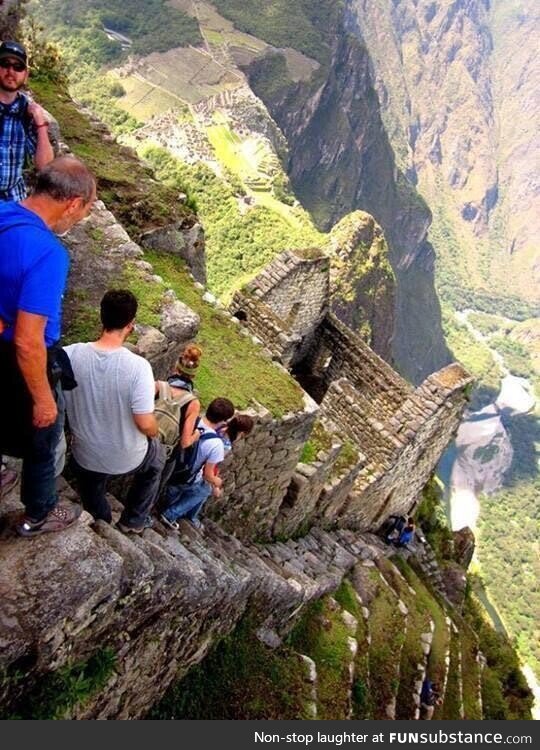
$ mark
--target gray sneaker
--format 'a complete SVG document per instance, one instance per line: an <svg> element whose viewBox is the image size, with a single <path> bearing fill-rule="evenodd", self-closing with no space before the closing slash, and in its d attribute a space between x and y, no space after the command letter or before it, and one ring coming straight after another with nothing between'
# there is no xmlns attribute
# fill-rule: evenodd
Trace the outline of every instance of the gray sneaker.
<svg viewBox="0 0 540 750"><path fill-rule="evenodd" d="M24 515L23 519L15 527L18 534L24 537L33 537L41 534L62 531L75 523L82 513L82 506L74 504L59 504L42 520L37 522Z"/></svg>

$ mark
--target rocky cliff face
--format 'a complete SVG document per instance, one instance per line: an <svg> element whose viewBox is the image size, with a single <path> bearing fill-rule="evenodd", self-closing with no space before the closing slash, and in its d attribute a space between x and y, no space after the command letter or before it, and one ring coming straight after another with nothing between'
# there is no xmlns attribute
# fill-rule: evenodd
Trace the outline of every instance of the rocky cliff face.
<svg viewBox="0 0 540 750"><path fill-rule="evenodd" d="M539 70L533 43L539 18L533 2L522 0L512 5L498 0L448 0L434 4L428 0L379 3L350 0L351 28L356 27L367 45L373 65L377 92L383 107L383 118L400 167L404 169L427 201L434 214L432 238L440 258L439 281L446 287L480 288L504 296L515 294L530 301L537 301L538 259L532 248L539 233L538 190L533 173L535 148L533 135L538 129L538 104L534 89Z"/></svg>
<svg viewBox="0 0 540 750"><path fill-rule="evenodd" d="M289 150L288 172L296 192L318 222L325 227L353 209L361 208L370 212L382 227L389 242L391 263L398 279L394 347L394 356L401 370L415 382L448 360L440 325L440 312L433 281L433 250L425 238L430 221L430 211L398 169L382 119L368 52L363 42L343 25L335 31L331 62L306 83L293 84L270 92L266 83L276 62L265 57L252 64L248 72L251 85L263 99L287 138Z"/></svg>

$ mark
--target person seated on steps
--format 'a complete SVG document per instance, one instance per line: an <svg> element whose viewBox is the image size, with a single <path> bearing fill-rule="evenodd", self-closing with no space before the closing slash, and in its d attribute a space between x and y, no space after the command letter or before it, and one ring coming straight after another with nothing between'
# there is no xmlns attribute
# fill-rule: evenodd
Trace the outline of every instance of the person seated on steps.
<svg viewBox="0 0 540 750"><path fill-rule="evenodd" d="M384 526L385 541L390 544L392 542L398 539L407 522L406 518L403 516L393 516L395 515L389 517Z"/></svg>
<svg viewBox="0 0 540 750"><path fill-rule="evenodd" d="M433 682L426 676L423 682L420 696L421 714L421 718L425 720L431 720L436 706L441 705L442 701L438 684Z"/></svg>
<svg viewBox="0 0 540 750"><path fill-rule="evenodd" d="M78 387L66 395L66 409L72 436L72 464L83 506L96 518L111 524L112 518L111 508L106 498L107 483L111 476L134 474L133 481L124 503L124 510L117 526L122 532L140 534L150 523L149 513L156 499L165 462L165 450L157 437L158 425L154 413L154 377L149 362L122 346L134 328L138 302L129 290L109 290L102 299L100 305L102 332L97 341L66 346L65 350L71 362Z"/></svg>
<svg viewBox="0 0 540 750"><path fill-rule="evenodd" d="M200 439L184 456L182 462L178 462L165 490L165 510L160 516L161 521L171 528L178 529L177 519L184 518L199 529L202 525L198 517L203 506L211 494L215 497L221 497L223 480L216 474L216 466L224 460L225 448L219 432L234 414L234 407L231 401L225 398L216 398L209 405L203 417L199 420L197 428L200 432Z"/></svg>
<svg viewBox="0 0 540 750"><path fill-rule="evenodd" d="M194 390L194 379L202 354L202 349L194 343L189 343L182 351L175 366L175 371L164 381L155 381L155 412L159 426L159 436L166 449L168 455L166 464L162 475L161 486L165 486L170 478L179 455L198 441L200 434L196 427L200 414L200 402Z"/></svg>
<svg viewBox="0 0 540 750"><path fill-rule="evenodd" d="M398 538L393 543L399 548L407 548L409 544L414 540L415 530L415 526L413 517L409 517L406 525L400 533Z"/></svg>

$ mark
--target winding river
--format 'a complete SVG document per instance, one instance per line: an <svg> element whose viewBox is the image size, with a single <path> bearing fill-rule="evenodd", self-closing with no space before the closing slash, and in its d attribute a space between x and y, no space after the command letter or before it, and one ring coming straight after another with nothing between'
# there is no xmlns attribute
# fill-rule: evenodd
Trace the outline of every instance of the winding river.
<svg viewBox="0 0 540 750"><path fill-rule="evenodd" d="M533 411L536 404L533 387L527 379L510 374L501 355L489 346L487 338L473 326L469 319L472 309L456 313L457 320L468 328L474 339L488 347L502 374L501 386L497 399L478 411L467 411L457 433L455 442L441 462L440 473L448 490L447 498L452 529L457 531L467 525L475 531L480 511L479 495L491 494L502 486L504 476L512 463L513 451L510 437L504 426L502 416L524 414ZM524 665L523 672L535 696L534 718L540 718L540 688L533 671L528 665ZM498 616L492 618L495 627L502 627ZM484 603L489 611L494 606L487 599Z"/></svg>

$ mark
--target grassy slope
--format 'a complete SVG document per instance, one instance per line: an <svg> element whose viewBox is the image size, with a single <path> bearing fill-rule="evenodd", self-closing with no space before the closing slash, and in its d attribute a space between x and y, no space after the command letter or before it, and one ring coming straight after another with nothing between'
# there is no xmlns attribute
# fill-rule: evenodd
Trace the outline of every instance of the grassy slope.
<svg viewBox="0 0 540 750"><path fill-rule="evenodd" d="M240 334L239 329L221 312L203 302L182 264L172 257L164 254L147 252L145 256L152 264L156 273L164 279L167 288L172 288L180 300L197 312L201 318L201 327L197 340L202 346L204 353L197 375L197 388L204 404L218 395L227 395L238 408L245 408L253 400L263 404L275 415L283 415L286 411L302 408L303 402L302 391L293 379L262 354L261 349L253 344L249 338Z"/></svg>
<svg viewBox="0 0 540 750"><path fill-rule="evenodd" d="M202 719L207 720L230 719L258 720L285 719L307 719L305 708L309 696L304 666L297 654L287 647L272 649L265 646L253 635L252 626L248 618L239 624L234 632L222 640L202 663L194 667L183 680L170 688L162 700L151 710L148 719Z"/></svg>
<svg viewBox="0 0 540 750"><path fill-rule="evenodd" d="M328 599L324 598L309 606L301 620L294 629L288 640L289 645L299 653L305 654L315 661L317 668L318 719L344 719L348 717L348 682L347 671L350 655L347 639L348 631L342 619L340 607L332 606Z"/></svg>
<svg viewBox="0 0 540 750"><path fill-rule="evenodd" d="M396 595L381 581L379 571L370 570L370 577L377 587L377 594L370 604L369 626L371 635L371 642L369 650L369 672L371 676L371 698L373 715L373 719L383 719L387 718L385 709L397 693L399 686L397 682L399 678L399 672L396 668L396 658L400 653L405 638L404 627L405 619L398 609Z"/></svg>
<svg viewBox="0 0 540 750"><path fill-rule="evenodd" d="M397 573L391 562L386 560L381 560L381 569L384 576L396 591L409 610L406 636L401 655L400 666L400 684L397 696L396 719L412 719L415 707L412 696L415 682L418 678L418 672L417 665L423 662L422 644L420 639L422 634L430 632L430 616L429 611L423 598L411 593L407 584Z"/></svg>

